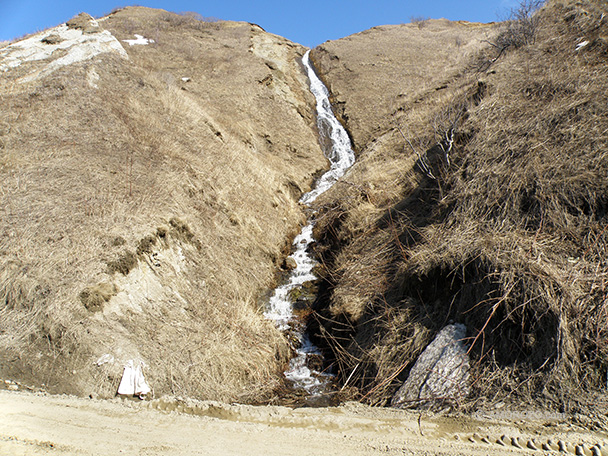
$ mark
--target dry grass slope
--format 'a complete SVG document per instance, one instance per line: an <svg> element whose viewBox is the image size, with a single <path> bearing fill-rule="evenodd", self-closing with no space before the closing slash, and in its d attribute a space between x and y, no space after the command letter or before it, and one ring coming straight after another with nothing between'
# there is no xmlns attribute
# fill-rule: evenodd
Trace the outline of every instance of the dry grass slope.
<svg viewBox="0 0 608 456"><path fill-rule="evenodd" d="M299 59L305 49L248 23L208 22L147 8L124 8L99 22L119 40L133 39L136 33L155 41L147 46L125 46L129 61L110 53L64 68L30 83L21 83L19 78L46 62L28 62L4 74L0 86L0 375L54 391L113 396L127 359L141 358L147 363L146 375L157 394L170 393L210 399L255 401L272 396L288 352L282 335L260 315L258 298L275 282L276 271L304 217L296 199L326 162L316 140L311 97ZM97 367L96 359L110 353L116 361Z"/></svg>
<svg viewBox="0 0 608 456"><path fill-rule="evenodd" d="M345 122L358 132L362 160L348 177L352 185L339 187L323 201L326 213L318 228L329 245L346 244L335 257L325 252L331 305L320 313L320 329L331 346L343 380L358 388L359 396L372 403L386 403L426 344L450 320L466 323L470 335L468 342L474 363L474 391L467 406L506 400L531 401L571 411L606 406L594 396L604 388L608 370L606 278L606 210L608 130L607 91L608 11L604 2L590 0L582 2L550 1L538 14L537 40L497 55L497 50L489 45L457 77L424 98L400 101L393 90L394 108L384 101L381 122L390 132L372 142L364 133L372 127L350 122L364 117L354 107ZM448 160L441 151L447 147L445 120L456 106L460 115L451 123L454 142ZM333 51L341 65L350 66L348 43L335 42ZM381 175L389 176L393 194L375 192ZM326 63L325 78L335 85L341 84L338 70ZM421 171L421 155L431 167L433 178ZM348 111L351 94L344 87L341 93ZM374 153L385 142L383 158ZM317 50L321 67L324 49Z"/></svg>

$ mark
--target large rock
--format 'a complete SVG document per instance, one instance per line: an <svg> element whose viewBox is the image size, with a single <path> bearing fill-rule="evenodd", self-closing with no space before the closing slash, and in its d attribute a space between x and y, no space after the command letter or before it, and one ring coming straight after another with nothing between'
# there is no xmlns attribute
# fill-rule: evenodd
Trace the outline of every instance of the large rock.
<svg viewBox="0 0 608 456"><path fill-rule="evenodd" d="M457 400L466 397L469 392L469 359L466 347L463 342L466 335L466 327L461 324L454 324L444 327L419 357L411 371L408 378L394 396L390 405L396 407L403 407L423 405L429 405L447 400Z"/></svg>

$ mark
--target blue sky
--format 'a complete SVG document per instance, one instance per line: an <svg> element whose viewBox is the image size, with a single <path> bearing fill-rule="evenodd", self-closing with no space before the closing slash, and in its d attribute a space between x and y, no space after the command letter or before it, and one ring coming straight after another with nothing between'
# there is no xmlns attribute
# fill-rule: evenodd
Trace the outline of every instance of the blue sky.
<svg viewBox="0 0 608 456"><path fill-rule="evenodd" d="M119 0L78 1L74 0L0 0L0 40L8 40L51 27L66 21L78 13L84 11L94 16L105 15L115 8L134 4L164 9L175 12L194 11L206 17L216 17L220 19L253 22L263 27L266 31L280 35L306 46L313 47L327 40L337 39L379 25L409 22L411 17L424 17L489 22L504 16L509 7L514 7L518 0L330 0L308 0L304 2L284 0L210 0L206 1L184 0L140 0L133 3L123 3Z"/></svg>

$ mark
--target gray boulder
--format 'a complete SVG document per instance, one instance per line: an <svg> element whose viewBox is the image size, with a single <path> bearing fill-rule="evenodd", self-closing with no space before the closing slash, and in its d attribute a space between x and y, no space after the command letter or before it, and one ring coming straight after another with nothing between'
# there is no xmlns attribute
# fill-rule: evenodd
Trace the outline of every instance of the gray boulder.
<svg viewBox="0 0 608 456"><path fill-rule="evenodd" d="M466 336L466 327L462 324L452 324L443 328L418 358L407 379L394 396L391 402L392 407L402 408L412 406L429 406L448 400L452 401L461 399L467 396L470 390L469 375L470 364L466 346L463 341Z"/></svg>

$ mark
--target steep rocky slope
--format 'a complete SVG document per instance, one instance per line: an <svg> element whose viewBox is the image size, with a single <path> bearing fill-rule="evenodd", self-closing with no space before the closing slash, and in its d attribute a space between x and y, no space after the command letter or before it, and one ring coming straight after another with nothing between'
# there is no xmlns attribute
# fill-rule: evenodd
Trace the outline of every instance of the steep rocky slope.
<svg viewBox="0 0 608 456"><path fill-rule="evenodd" d="M326 266L325 298L319 301L317 332L346 386L352 386L354 396L376 404L388 403L426 345L450 321L466 325L473 383L469 400L497 402L507 400L536 401L568 411L605 405L594 396L605 386L606 368L606 212L608 117L606 106L608 12L604 1L573 2L549 1L529 22L486 26L430 21L419 28L416 24L378 28L318 47L311 55L330 89L361 156L344 181L319 201L318 248ZM532 35L522 35L521 25L532 27Z"/></svg>
<svg viewBox="0 0 608 456"><path fill-rule="evenodd" d="M305 49L249 23L207 22L158 10L137 7L123 9L95 21L83 14L64 25L0 47L0 375L35 386L81 394L114 395L126 361L143 362L145 375L157 395L168 392L225 400L259 400L273 394L288 354L283 336L260 314L258 299L275 281L275 274L304 216L297 200L327 163L318 144L314 119L314 102L299 60Z"/></svg>

